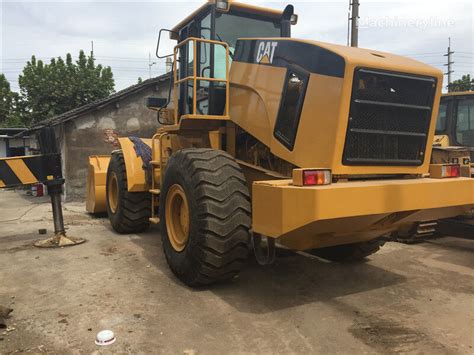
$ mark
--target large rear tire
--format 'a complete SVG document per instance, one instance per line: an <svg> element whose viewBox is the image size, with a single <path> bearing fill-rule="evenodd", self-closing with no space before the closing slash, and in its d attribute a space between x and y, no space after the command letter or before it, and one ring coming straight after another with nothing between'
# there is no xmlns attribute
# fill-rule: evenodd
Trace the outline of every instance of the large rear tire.
<svg viewBox="0 0 474 355"><path fill-rule="evenodd" d="M160 219L163 250L171 270L182 282L189 286L199 286L230 279L237 275L246 264L248 257L248 245L250 237L251 215L250 199L246 181L239 166L231 156L222 151L204 148L191 148L179 151L172 155L167 165L160 197Z"/></svg>
<svg viewBox="0 0 474 355"><path fill-rule="evenodd" d="M114 230L121 234L137 233L145 231L149 226L149 219L151 215L151 201L149 192L129 192L127 188L127 181L125 161L122 152L114 152L109 163L107 174L106 191L106 206L109 219Z"/></svg>
<svg viewBox="0 0 474 355"><path fill-rule="evenodd" d="M335 262L352 262L363 261L367 257L375 253L383 246L385 242L379 239L375 239L365 242L357 243L333 246L324 248L316 249L309 251L310 254Z"/></svg>

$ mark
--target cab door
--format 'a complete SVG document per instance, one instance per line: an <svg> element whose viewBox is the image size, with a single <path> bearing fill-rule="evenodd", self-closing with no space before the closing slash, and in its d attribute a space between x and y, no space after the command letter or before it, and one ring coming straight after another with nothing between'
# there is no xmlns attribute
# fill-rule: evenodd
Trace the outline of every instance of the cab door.
<svg viewBox="0 0 474 355"><path fill-rule="evenodd" d="M191 41L180 48L179 55L179 72L178 79L182 79L194 75L194 52L196 52L196 76L206 78L225 78L225 67L226 55L225 48L222 46L201 42L196 42L196 51L194 51L194 42ZM226 99L226 87L224 83L205 80L198 80L196 91L196 113L200 115L222 115L224 110ZM202 38L210 40L214 40L213 16L213 12L209 10L196 18L179 31L180 42L190 37ZM179 84L179 116L193 113L193 81L187 81ZM215 67L215 63L219 64L218 68Z"/></svg>
<svg viewBox="0 0 474 355"><path fill-rule="evenodd" d="M469 95L467 96L459 96L455 97L455 106L454 115L455 119L453 120L454 130L454 138L457 145L469 147L474 147L474 95Z"/></svg>

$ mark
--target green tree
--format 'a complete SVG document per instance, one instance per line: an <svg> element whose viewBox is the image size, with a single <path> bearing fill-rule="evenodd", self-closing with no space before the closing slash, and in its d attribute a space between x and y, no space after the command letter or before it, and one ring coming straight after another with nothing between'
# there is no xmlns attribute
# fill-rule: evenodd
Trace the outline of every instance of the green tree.
<svg viewBox="0 0 474 355"><path fill-rule="evenodd" d="M451 92L470 91L474 91L474 79L471 79L470 75L468 73L467 75L463 75L461 79L456 80L449 84L448 85L448 91Z"/></svg>
<svg viewBox="0 0 474 355"><path fill-rule="evenodd" d="M6 75L0 74L0 124L4 124L7 120L10 113L11 108L12 104L11 101L12 101L10 84L9 83L5 76Z"/></svg>
<svg viewBox="0 0 474 355"><path fill-rule="evenodd" d="M92 56L88 56L81 50L77 61L73 62L71 54L67 54L65 60L60 57L51 59L50 63L46 64L32 56L31 60L27 63L22 73L19 77L19 82L21 98L17 106L22 112L21 116L24 123L28 125L65 112L108 96L114 91L114 81L111 68L95 64L95 60Z"/></svg>
<svg viewBox="0 0 474 355"><path fill-rule="evenodd" d="M19 95L11 90L10 84L4 75L0 73L0 126L14 127L19 127L23 126L23 124L19 112L21 109L21 100Z"/></svg>

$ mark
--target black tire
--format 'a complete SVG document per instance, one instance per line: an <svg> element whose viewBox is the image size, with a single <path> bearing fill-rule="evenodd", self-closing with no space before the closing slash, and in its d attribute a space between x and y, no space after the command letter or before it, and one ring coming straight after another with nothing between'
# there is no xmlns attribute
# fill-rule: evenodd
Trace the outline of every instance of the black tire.
<svg viewBox="0 0 474 355"><path fill-rule="evenodd" d="M121 234L137 233L145 231L149 226L149 219L151 215L151 201L149 192L129 192L127 189L127 181L125 161L122 152L114 152L111 157L107 172L106 195L106 203L107 213L111 224L114 230ZM115 174L118 185L118 195L115 211L110 207L111 203L109 200L110 178L112 174Z"/></svg>
<svg viewBox="0 0 474 355"><path fill-rule="evenodd" d="M385 242L379 239L376 239L365 242L333 246L324 248L316 249L309 251L310 254L335 262L355 262L364 260L368 256L375 253L383 246Z"/></svg>
<svg viewBox="0 0 474 355"><path fill-rule="evenodd" d="M222 151L204 148L192 148L179 151L172 155L167 165L160 197L160 220L163 249L168 263L174 274L185 284L192 287L206 285L216 282L230 279L237 275L246 264L248 257L248 245L250 237L251 215L251 209L249 193L244 177L239 166L231 156ZM183 250L178 251L173 247L168 234L166 214L166 200L170 187L177 184L184 190L189 208L189 229L187 242Z"/></svg>

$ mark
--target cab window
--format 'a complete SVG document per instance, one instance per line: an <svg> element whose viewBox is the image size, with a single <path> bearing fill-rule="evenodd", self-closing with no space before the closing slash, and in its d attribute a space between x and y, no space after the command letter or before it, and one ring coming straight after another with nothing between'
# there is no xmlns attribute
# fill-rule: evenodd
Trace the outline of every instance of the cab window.
<svg viewBox="0 0 474 355"><path fill-rule="evenodd" d="M443 132L446 130L447 120L447 108L448 104L446 101L440 103L437 121L436 124L436 133L438 134Z"/></svg>
<svg viewBox="0 0 474 355"><path fill-rule="evenodd" d="M230 62L232 61L232 57L235 50L236 44L238 38L253 38L257 37L261 38L270 37L282 37L281 23L277 21L272 21L268 19L247 17L250 15L239 16L238 14L224 13L217 12L215 20L215 40L226 42L229 46L230 56ZM214 69L215 77L220 78L225 77L225 51L221 46L218 50L216 47L215 56L215 65Z"/></svg>
<svg viewBox="0 0 474 355"><path fill-rule="evenodd" d="M456 128L456 140L460 145L474 147L474 99L469 99L467 100L460 100L458 103L457 115Z"/></svg>

